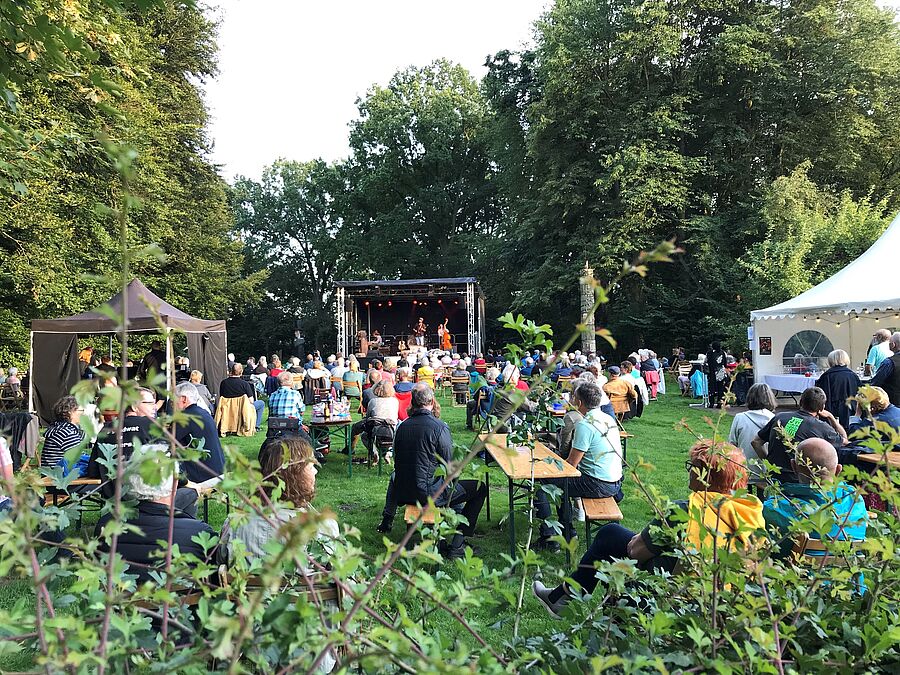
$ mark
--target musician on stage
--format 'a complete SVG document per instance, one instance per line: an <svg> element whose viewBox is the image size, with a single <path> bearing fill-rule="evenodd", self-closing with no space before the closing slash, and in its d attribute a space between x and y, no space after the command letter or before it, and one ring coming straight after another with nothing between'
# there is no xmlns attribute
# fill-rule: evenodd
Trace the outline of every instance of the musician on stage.
<svg viewBox="0 0 900 675"><path fill-rule="evenodd" d="M422 317L419 317L417 324L413 327L412 334L414 337L415 344L419 346L425 346L425 338L428 329Z"/></svg>
<svg viewBox="0 0 900 675"><path fill-rule="evenodd" d="M445 318L444 324L439 324L437 329L438 339L438 343L443 351L450 351L452 347L450 333L447 327L450 318Z"/></svg>

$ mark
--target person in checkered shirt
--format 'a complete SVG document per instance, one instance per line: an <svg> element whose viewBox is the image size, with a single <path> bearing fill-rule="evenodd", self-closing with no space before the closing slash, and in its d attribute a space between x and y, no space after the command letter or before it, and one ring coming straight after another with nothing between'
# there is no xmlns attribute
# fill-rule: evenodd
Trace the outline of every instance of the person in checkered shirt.
<svg viewBox="0 0 900 675"><path fill-rule="evenodd" d="M305 408L301 394L293 388L293 373L286 371L282 371L278 376L280 388L269 396L269 418L278 417L301 418Z"/></svg>

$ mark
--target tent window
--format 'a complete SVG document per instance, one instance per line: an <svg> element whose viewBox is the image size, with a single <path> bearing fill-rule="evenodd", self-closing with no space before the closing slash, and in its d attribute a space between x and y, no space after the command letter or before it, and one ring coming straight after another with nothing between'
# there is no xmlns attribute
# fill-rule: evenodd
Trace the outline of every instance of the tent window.
<svg viewBox="0 0 900 675"><path fill-rule="evenodd" d="M793 335L786 343L783 353L783 365L786 372L802 373L808 371L821 371L827 369L827 356L834 348L830 340L823 334L814 330L803 330Z"/></svg>

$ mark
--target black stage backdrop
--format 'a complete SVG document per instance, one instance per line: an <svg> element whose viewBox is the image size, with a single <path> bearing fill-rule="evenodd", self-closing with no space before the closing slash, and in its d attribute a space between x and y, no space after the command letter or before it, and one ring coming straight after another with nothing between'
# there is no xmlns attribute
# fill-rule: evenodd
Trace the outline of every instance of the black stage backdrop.
<svg viewBox="0 0 900 675"><path fill-rule="evenodd" d="M427 341L429 348L437 347L437 326L449 318L448 329L454 337L454 345L457 336L465 343L467 330L467 320L463 297L450 297L417 299L375 297L364 299L354 299L357 309L358 326L350 326L351 338L358 330L365 330L371 337L372 331L377 330L388 340L392 338L407 340L419 317L423 318L428 328Z"/></svg>

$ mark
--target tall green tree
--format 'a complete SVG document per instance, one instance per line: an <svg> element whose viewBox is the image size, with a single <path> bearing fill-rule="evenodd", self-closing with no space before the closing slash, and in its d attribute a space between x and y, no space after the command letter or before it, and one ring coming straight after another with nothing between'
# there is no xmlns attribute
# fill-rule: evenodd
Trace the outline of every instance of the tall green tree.
<svg viewBox="0 0 900 675"><path fill-rule="evenodd" d="M770 185L808 160L807 177L823 191L858 201L869 198L894 210L900 114L900 38L891 13L878 8L872 0L810 0L780 3L637 0L559 0L538 23L536 49L520 56L502 52L490 61L485 89L498 120L494 140L505 189L512 185L507 235L496 259L502 273L510 273L529 252L540 251L508 297L514 309L568 321L577 315L576 279L584 259L590 260L602 278L609 278L622 259L664 237L675 237L688 251L681 261L655 272L649 280L631 280L620 287L606 317L627 347L642 339L662 344L740 335L750 309L746 285L757 282L737 260L769 234L761 208Z"/></svg>
<svg viewBox="0 0 900 675"><path fill-rule="evenodd" d="M261 346L270 351L289 344L297 322L305 333L309 346L324 346L334 342L334 281L355 274L353 257L349 253L340 207L346 199L347 187L342 166L329 165L321 160L302 162L280 160L264 170L261 181L240 178L236 181L233 192L236 231L245 243L247 250L246 272L268 275L265 285L266 296L248 306L236 326L239 338L244 325L254 326L261 320L268 322L272 330L259 332L251 329L245 341L234 342L237 348L255 352Z"/></svg>
<svg viewBox="0 0 900 675"><path fill-rule="evenodd" d="M57 316L87 309L106 299L113 290L85 274L105 274L119 268L114 223L97 205L119 203L119 178L102 146L103 138L133 148L137 155L134 176L128 189L140 201L131 211L130 245L139 248L155 242L167 253L165 259L144 258L133 267L149 286L182 309L208 317L222 317L252 294L257 278L241 279L241 243L230 238L231 220L224 183L208 160L207 116L197 85L215 72L215 28L197 7L179 2L158 2L148 11L112 3L72 3L60 7L82 31L90 82L102 83L96 87L86 86L82 78L53 72L44 77L20 78L15 84L15 111L6 110L4 121L21 134L54 139L52 161L37 161L20 189L0 190L0 255L5 259L0 284L0 348L7 358L22 358L28 349L27 322L34 317ZM78 11L83 10L89 20L82 25Z"/></svg>
<svg viewBox="0 0 900 675"><path fill-rule="evenodd" d="M361 276L374 275L388 278L417 276L462 275L472 272L474 258L482 252L485 241L497 235L501 213L494 168L490 157L487 120L488 109L477 82L463 67L440 59L423 68L410 68L393 76L386 87L375 86L358 103L360 117L351 124L350 142L352 154L346 170L353 188L346 216L354 225L356 235L350 242L355 255L354 268Z"/></svg>

